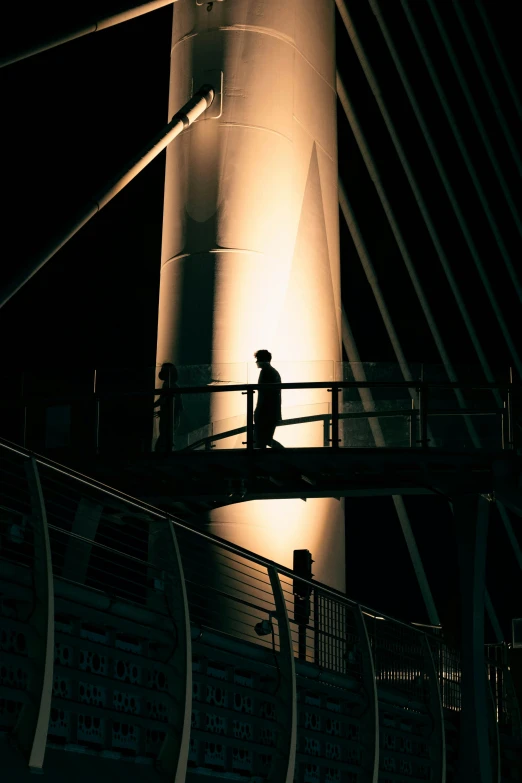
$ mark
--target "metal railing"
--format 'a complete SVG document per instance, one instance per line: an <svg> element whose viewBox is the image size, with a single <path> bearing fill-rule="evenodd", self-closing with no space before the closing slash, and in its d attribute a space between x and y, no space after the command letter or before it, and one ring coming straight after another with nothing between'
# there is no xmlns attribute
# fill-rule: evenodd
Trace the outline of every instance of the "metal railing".
<svg viewBox="0 0 522 783"><path fill-rule="evenodd" d="M283 418L277 425L278 436L283 440L290 434L288 445L321 446L331 449L376 446L374 425L382 430L381 441L390 447L417 448L438 447L460 451L474 448L468 424L472 418L482 446L490 450L517 449L519 424L517 415L520 386L513 383L474 383L375 381L361 382L351 381L305 382L270 384L271 390L280 390L283 397ZM218 443L229 448L245 447L249 453L255 449L255 396L262 387L258 384L235 383L130 392L113 392L82 394L4 396L0 401L4 413L3 435L26 446L45 450L47 441L49 448L81 448L96 453L124 448L145 453L153 448L151 431L154 397L164 399L161 416L169 430L174 422L176 400L183 400L182 424L167 439L167 446L156 443L156 450L211 449ZM228 394L227 405L235 410L234 416L217 419L209 410ZM373 410L365 410L356 395L370 389L374 396ZM450 402L456 389L466 394L466 408L456 407ZM285 394L300 397L296 404L285 407ZM492 391L502 395L504 407L499 408L491 396ZM305 433L296 439L295 433ZM310 413L311 406L318 411Z"/></svg>
<svg viewBox="0 0 522 783"><path fill-rule="evenodd" d="M423 728L437 715L432 686L438 689L443 707L450 712L461 711L460 658L441 638L361 605L325 585L302 579L302 592L311 596L309 616L294 614L296 573L259 555L192 528L181 519L24 449L0 442L0 618L4 667L0 683L0 727L12 731L25 701L32 661L27 657L25 621L30 622L36 599L32 576L41 566L42 550L36 548L37 524L30 501L26 465L35 462L45 508L56 606L53 695L48 741L58 747L73 735L77 743L135 754L144 760L157 758L173 714L169 661L180 642L171 589L175 570L171 551L154 544L156 534L172 526L181 558L192 637L194 692L190 759L192 764L222 765L237 746L240 722L255 742L243 744L246 756L236 753L231 769L252 769L256 762L267 765L275 752L274 706L281 683L284 632L270 573L276 571L288 617L299 690L301 760L312 753L314 763L331 767L342 762L316 756L325 743L339 742L353 757L354 770L360 762L361 747L357 743L363 691L365 700L377 699L386 755L403 753L426 772L431 759ZM518 712L507 685L505 661L489 650L487 664L500 726L519 726ZM320 729L324 704L332 711L330 725L344 725L342 741ZM411 723L411 737L403 748L403 722ZM238 661L239 669L231 680L230 660ZM428 642L435 669L425 655Z"/></svg>
<svg viewBox="0 0 522 783"><path fill-rule="evenodd" d="M294 617L294 580L298 579L313 595L304 659L333 672L356 672L358 665L357 640L353 614L359 605L328 586L299 578L289 569L209 534L191 528L182 520L40 456L36 458L47 515L54 577L83 585L139 607L151 606L150 592L157 592L163 601L154 602L156 612L168 616L163 590L164 576L173 568L168 556L151 560L149 539L152 525L158 521L173 525L179 545L187 587L192 623L221 631L226 625L228 633L262 646L272 646L272 640L256 634L254 626L263 620L270 620L274 610L274 600L267 569L275 567L279 576L291 624L294 628L296 657L299 650L297 638L298 621ZM21 467L30 454L22 449L0 443L2 482L0 486L1 559L30 565L32 519ZM387 642L385 628L392 627L409 638L420 640L424 632L362 605L363 613L373 625L368 630L375 643L376 660L387 651L381 677L384 683L393 655L404 659L404 671L410 671L411 642Z"/></svg>

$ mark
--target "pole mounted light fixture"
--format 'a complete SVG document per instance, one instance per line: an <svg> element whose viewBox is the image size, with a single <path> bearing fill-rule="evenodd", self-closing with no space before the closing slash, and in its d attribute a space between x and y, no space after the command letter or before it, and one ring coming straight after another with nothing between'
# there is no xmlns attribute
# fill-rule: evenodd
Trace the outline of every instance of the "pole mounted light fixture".
<svg viewBox="0 0 522 783"><path fill-rule="evenodd" d="M264 636L269 635L274 633L274 630L272 620L276 613L271 610L268 614L268 619L264 619L257 623L254 627L255 632L259 636Z"/></svg>

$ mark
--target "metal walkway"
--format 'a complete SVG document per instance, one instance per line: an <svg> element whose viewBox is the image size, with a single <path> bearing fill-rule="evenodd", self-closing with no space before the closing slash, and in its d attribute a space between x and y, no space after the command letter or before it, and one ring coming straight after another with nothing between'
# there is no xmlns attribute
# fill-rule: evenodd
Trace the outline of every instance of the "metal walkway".
<svg viewBox="0 0 522 783"><path fill-rule="evenodd" d="M257 499L281 498L354 497L443 494L449 499L458 494L476 494L511 493L514 499L519 497L518 478L521 469L519 457L512 452L484 452L457 453L433 449L338 449L295 449L254 451L251 455L240 449L234 450L173 452L169 455L153 454L115 464L114 459L99 459L93 466L99 478L114 483L131 492L139 477L140 489L149 502L186 513L197 513L226 504Z"/></svg>
<svg viewBox="0 0 522 783"><path fill-rule="evenodd" d="M154 390L157 396L184 399L185 434L165 453L151 451L152 394L148 391L77 396L5 398L1 401L11 420L18 414L24 424L19 436L25 444L28 420L36 419L31 431L45 431L47 411L68 409L68 417L82 422L83 428L65 449L54 450L60 460L132 493L138 478L142 497L175 513L195 516L218 506L243 501L274 498L359 497L382 495L441 494L449 498L464 494L497 494L515 512L522 515L522 494L519 487L520 458L516 445L513 404L516 389L513 384L464 384L391 381L332 381L275 384L284 394L299 394L301 403L287 409L275 436L295 448L255 450L254 433L254 407L258 384L213 384ZM243 415L208 423L215 399ZM304 403L320 394L317 414L298 415L308 408ZM45 446L45 437L32 447L40 453ZM455 392L459 393L460 404L455 408ZM500 396L504 399L504 407L497 407Z"/></svg>

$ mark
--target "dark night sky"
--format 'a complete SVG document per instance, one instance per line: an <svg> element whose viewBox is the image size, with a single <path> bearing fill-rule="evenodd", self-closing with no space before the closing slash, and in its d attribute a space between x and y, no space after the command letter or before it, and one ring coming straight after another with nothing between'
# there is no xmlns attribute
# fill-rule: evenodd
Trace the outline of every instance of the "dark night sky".
<svg viewBox="0 0 522 783"><path fill-rule="evenodd" d="M61 223L167 120L167 107L171 8L167 7L132 22L81 39L0 71L3 206L1 275L6 275L46 241ZM2 345L3 362L16 365L32 362L119 366L153 363L161 233L164 155L72 240L0 315L0 328L11 336ZM382 90L433 213L460 282L481 337L491 357L506 368L509 359L483 290L479 283L368 4L351 1L350 10L381 83ZM375 103L344 29L338 19L338 66L353 99L434 310L443 302L445 314L438 322L456 363L475 362L465 331ZM340 109L339 132L340 168L409 360L439 361L394 241L348 125ZM513 331L518 331L518 310L489 230L481 230L480 210L410 34L398 0L381 5L454 180L485 256L487 268ZM348 233L341 218L343 297L364 360L393 360L391 349ZM412 5L465 132L492 201L506 241L518 261L517 238L489 164L477 139L424 1ZM3 50L95 16L97 9L118 10L115 3L90 2L90 11L68 9L65 18L57 1L13 8L2 29L0 44ZM514 195L520 200L520 180L515 171L449 3L444 3L444 15ZM486 4L512 73L516 72L518 40L509 5ZM488 46L481 48L515 137L519 138L520 124ZM485 37L476 13L467 14L481 43Z"/></svg>
<svg viewBox="0 0 522 783"><path fill-rule="evenodd" d="M82 39L0 71L1 120L2 243L0 283L51 236L59 226L167 121L171 7ZM103 366L145 366L154 364L162 213L164 161L163 154L94 219L0 312L0 359L5 370L37 365L67 368ZM365 1L350 0L349 8L381 82L381 88L413 164L490 362L504 375L511 361L496 323L371 12ZM466 332L363 73L338 18L338 66L355 104L445 340L455 364L476 364ZM351 132L339 106L339 168L352 202L409 361L439 362L438 355ZM452 178L509 325L521 351L520 309L473 191L404 18L399 0L380 3ZM350 530L348 593L386 610L414 583L407 559L400 575L388 555L388 546L403 547L388 499L347 503L348 518L362 520ZM416 0L411 4L490 198L505 241L520 272L520 242L430 16L426 1ZM394 361L394 357L348 232L341 216L342 296L364 361ZM16 49L19 44L97 17L97 10L118 10L117 2L92 1L63 11L58 0L44 3L13 4L0 27L0 50ZM514 197L520 206L520 179L513 165L450 2L438 2ZM445 500L435 500L421 507L420 499L408 501L421 547L431 554L431 577L446 602L450 589L437 562L447 553L450 527ZM485 5L513 76L519 64L519 28L515 21L515 3L489 2ZM466 10L513 135L519 140L521 126L473 4L468 1ZM504 546L496 570L516 576ZM421 604L414 598L404 614L423 618ZM512 600L504 611L506 621L516 607ZM353 553L364 551L372 553L363 561ZM364 595L356 594L362 579L366 585ZM371 546L377 535L381 546Z"/></svg>

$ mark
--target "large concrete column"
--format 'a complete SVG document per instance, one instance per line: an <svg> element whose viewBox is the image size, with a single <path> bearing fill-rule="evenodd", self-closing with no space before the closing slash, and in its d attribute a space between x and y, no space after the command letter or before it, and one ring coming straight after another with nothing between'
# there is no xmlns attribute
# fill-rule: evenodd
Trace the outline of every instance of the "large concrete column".
<svg viewBox="0 0 522 783"><path fill-rule="evenodd" d="M284 380L330 380L341 357L336 116L334 3L293 0L228 0L200 4L200 0L179 0L174 7L169 116L204 82L217 82L223 73L222 115L211 109L208 117L194 124L167 153L157 358L158 364L169 361L179 366L203 364L220 365L219 378L242 380L257 348L268 348ZM309 548L314 556L316 577L344 590L344 541L342 504L337 501L317 499L256 502L227 508L212 514L211 529L220 535L291 567L293 548ZM330 394L322 392L288 392L283 395L283 417L298 406L302 414L327 412ZM280 430L275 436L286 445L323 445L321 423ZM245 396L218 394L206 414L215 422L245 413ZM248 381L258 379L251 371Z"/></svg>

